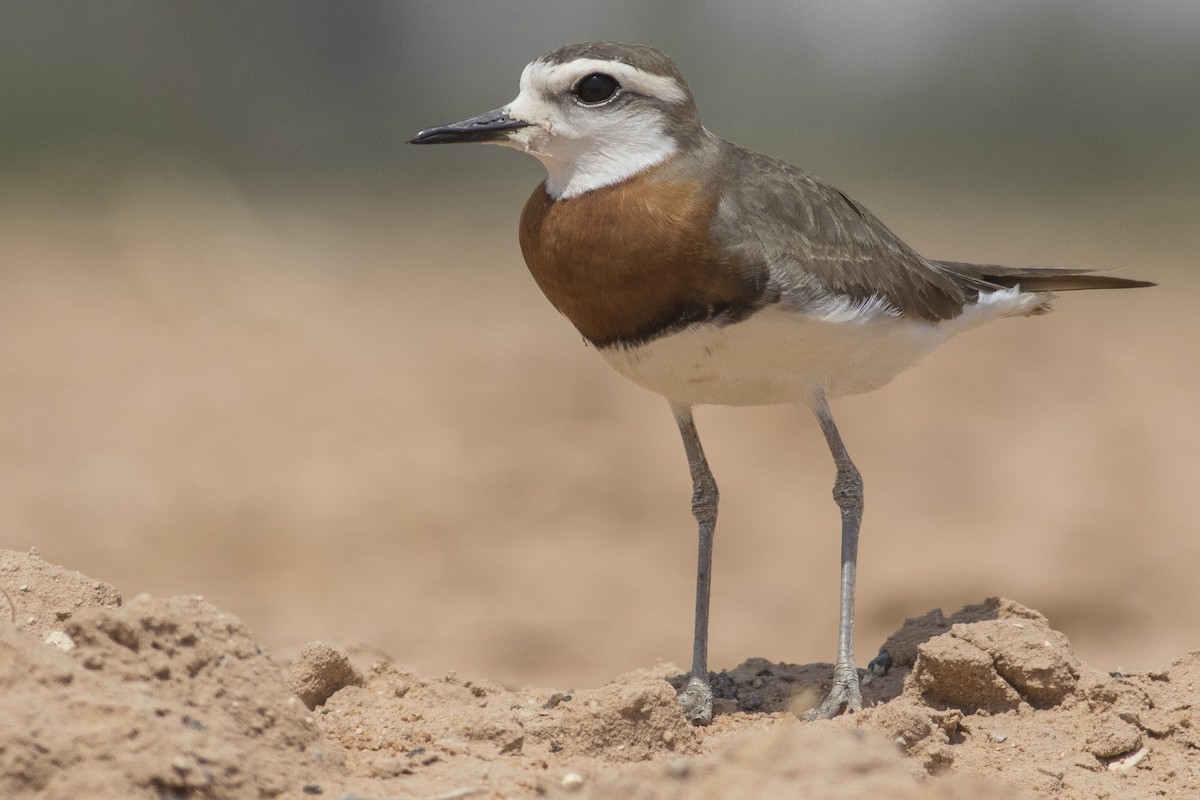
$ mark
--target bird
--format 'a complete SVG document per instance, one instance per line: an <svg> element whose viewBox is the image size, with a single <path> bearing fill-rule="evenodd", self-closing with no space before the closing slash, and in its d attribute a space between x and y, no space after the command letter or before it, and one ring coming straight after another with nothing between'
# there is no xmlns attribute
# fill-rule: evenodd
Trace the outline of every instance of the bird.
<svg viewBox="0 0 1200 800"><path fill-rule="evenodd" d="M519 246L529 270L545 296L618 373L667 400L680 434L692 481L691 509L699 529L692 665L679 696L682 714L695 725L709 725L714 711L707 655L712 559L719 495L692 416L695 406L797 404L812 409L836 467L833 494L841 519L838 644L828 693L804 718L825 719L862 709L860 678L854 655L856 565L863 506L863 482L831 414L829 399L879 389L955 335L1000 318L1038 315L1049 311L1054 291L1151 287L1150 282L1074 268L1009 266L928 259L916 252L855 199L803 169L726 141L703 127L693 95L676 63L650 45L589 41L557 48L525 66L514 101L484 114L422 130L408 141L415 144L488 143L514 148L538 158L548 175L524 204L519 223Z"/></svg>

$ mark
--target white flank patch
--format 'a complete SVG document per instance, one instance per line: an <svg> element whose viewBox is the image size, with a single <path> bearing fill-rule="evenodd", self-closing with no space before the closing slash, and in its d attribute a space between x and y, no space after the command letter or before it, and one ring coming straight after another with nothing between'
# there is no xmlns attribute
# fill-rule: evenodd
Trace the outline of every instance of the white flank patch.
<svg viewBox="0 0 1200 800"><path fill-rule="evenodd" d="M689 405L712 404L738 406L790 403L811 404L818 388L829 397L861 393L880 388L956 334L1001 317L1022 314L1043 301L1045 297L1004 290L984 296L955 319L933 324L893 315L878 304L869 311L860 303L852 315L849 306L840 314L796 312L774 305L741 322L723 326L704 322L633 348L609 347L600 351L607 363L630 380L673 401Z"/></svg>
<svg viewBox="0 0 1200 800"><path fill-rule="evenodd" d="M830 295L813 305L805 308L805 312L825 322L842 323L862 323L878 318L898 317L901 313L889 303L885 297L875 295L859 301L843 295Z"/></svg>
<svg viewBox="0 0 1200 800"><path fill-rule="evenodd" d="M548 170L547 190L554 199L569 198L622 181L669 158L678 148L676 140L665 130L663 117L653 109L574 104L566 95L579 79L596 71L612 75L624 89L674 103L688 99L682 87L670 77L651 74L621 62L592 59L579 59L554 66L538 60L528 65L522 73L519 96L503 108L510 117L532 123L530 127L515 130L501 144L523 150L538 158Z"/></svg>

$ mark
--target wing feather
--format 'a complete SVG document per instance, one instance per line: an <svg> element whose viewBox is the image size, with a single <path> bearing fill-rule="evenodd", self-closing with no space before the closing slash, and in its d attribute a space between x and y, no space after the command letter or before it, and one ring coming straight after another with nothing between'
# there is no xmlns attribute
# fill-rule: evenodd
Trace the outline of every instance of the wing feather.
<svg viewBox="0 0 1200 800"><path fill-rule="evenodd" d="M951 273L912 250L869 211L832 186L801 169L769 157L727 143L722 163L727 167L718 179L724 183L713 226L717 239L740 260L767 265L784 301L819 304L836 297L854 303L885 302L896 314L929 321L953 319L978 292Z"/></svg>

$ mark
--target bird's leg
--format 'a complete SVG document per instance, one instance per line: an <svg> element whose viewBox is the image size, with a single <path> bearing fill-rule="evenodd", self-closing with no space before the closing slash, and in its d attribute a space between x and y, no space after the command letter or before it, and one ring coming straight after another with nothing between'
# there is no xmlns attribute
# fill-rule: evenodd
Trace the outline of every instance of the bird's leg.
<svg viewBox="0 0 1200 800"><path fill-rule="evenodd" d="M708 623L712 564L712 550L718 502L718 490L702 449L693 418L691 406L672 404L672 410L679 428L688 460L693 487L692 510L698 524L699 533L694 644L692 665L689 680L680 697L684 716L695 725L706 725L711 722L713 711L713 693L708 679L707 656Z"/></svg>
<svg viewBox="0 0 1200 800"><path fill-rule="evenodd" d="M804 715L805 720L827 719L837 715L844 709L848 712L861 710L862 703L859 678L854 660L854 623L856 566L859 532L863 508L863 483L860 473L849 457L833 419L824 395L820 392L815 399L814 410L836 465L836 477L832 496L840 509L842 521L839 638L837 661L834 668L833 684L829 693L821 704Z"/></svg>

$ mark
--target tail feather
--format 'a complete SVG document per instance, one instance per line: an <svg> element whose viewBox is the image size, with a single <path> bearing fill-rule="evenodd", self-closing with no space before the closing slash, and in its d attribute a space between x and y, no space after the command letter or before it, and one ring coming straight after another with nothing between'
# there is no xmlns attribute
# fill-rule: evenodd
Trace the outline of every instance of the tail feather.
<svg viewBox="0 0 1200 800"><path fill-rule="evenodd" d="M938 267L960 279L972 289L983 290L990 288L1010 288L1018 286L1022 292L1042 292L1150 287L1156 283L1098 273L1093 270L1081 268L1020 267L945 261L934 261Z"/></svg>

